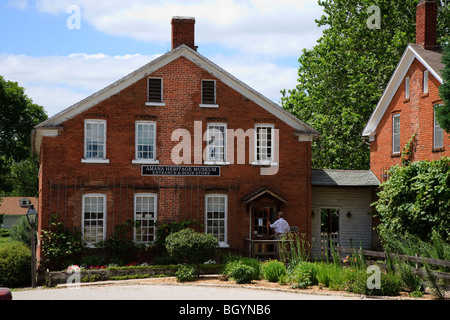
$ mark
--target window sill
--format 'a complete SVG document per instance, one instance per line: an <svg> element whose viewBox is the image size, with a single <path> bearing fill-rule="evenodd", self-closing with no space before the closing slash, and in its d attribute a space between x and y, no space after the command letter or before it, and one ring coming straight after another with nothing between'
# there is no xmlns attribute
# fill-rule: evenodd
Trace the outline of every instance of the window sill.
<svg viewBox="0 0 450 320"><path fill-rule="evenodd" d="M199 107L202 108L219 108L219 105L217 104L200 104Z"/></svg>
<svg viewBox="0 0 450 320"><path fill-rule="evenodd" d="M410 98L405 98L404 101L404 103L406 103L410 102Z"/></svg>
<svg viewBox="0 0 450 320"><path fill-rule="evenodd" d="M230 165L230 162L218 161L204 161L203 165L219 165L219 166L221 165L226 166Z"/></svg>
<svg viewBox="0 0 450 320"><path fill-rule="evenodd" d="M219 243L219 248L230 248L230 245L227 243Z"/></svg>
<svg viewBox="0 0 450 320"><path fill-rule="evenodd" d="M132 160L132 164L155 164L155 165L159 164L159 160Z"/></svg>
<svg viewBox="0 0 450 320"><path fill-rule="evenodd" d="M165 103L161 102L146 102L145 105L148 106L160 107L164 107L165 105Z"/></svg>
<svg viewBox="0 0 450 320"><path fill-rule="evenodd" d="M391 153L391 158L394 158L401 157L401 153L393 153L392 155Z"/></svg>
<svg viewBox="0 0 450 320"><path fill-rule="evenodd" d="M90 164L109 164L110 162L110 160L108 159L81 159L81 163Z"/></svg>
<svg viewBox="0 0 450 320"><path fill-rule="evenodd" d="M278 163L277 162L267 161L258 161L254 162L251 162L251 165L254 166L278 166Z"/></svg>
<svg viewBox="0 0 450 320"><path fill-rule="evenodd" d="M444 152L445 150L445 148L443 147L439 148L433 148L432 151L434 153Z"/></svg>

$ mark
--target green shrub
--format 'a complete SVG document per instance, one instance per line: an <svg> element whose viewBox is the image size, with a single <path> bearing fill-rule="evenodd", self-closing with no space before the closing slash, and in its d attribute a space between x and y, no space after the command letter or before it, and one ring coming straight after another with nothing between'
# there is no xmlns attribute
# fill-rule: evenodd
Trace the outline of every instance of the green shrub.
<svg viewBox="0 0 450 320"><path fill-rule="evenodd" d="M399 264L397 269L399 273L403 283L404 288L408 291L412 292L419 291L423 291L424 289L423 285L422 285L420 277L413 272L411 267L408 263L404 262L403 262Z"/></svg>
<svg viewBox="0 0 450 320"><path fill-rule="evenodd" d="M0 228L0 237L5 237L5 238L10 236L10 232L9 230L4 228Z"/></svg>
<svg viewBox="0 0 450 320"><path fill-rule="evenodd" d="M190 266L181 266L177 271L175 274L177 282L183 282L192 281L195 279L196 275L196 271L194 267Z"/></svg>
<svg viewBox="0 0 450 320"><path fill-rule="evenodd" d="M250 283L254 279L255 269L251 266L243 263L239 261L234 261L236 262L232 262L227 265L227 274L236 281L237 285L238 284Z"/></svg>
<svg viewBox="0 0 450 320"><path fill-rule="evenodd" d="M219 246L218 241L212 234L204 234L195 232L193 229L188 228L171 234L166 238L166 248L171 257L180 263L189 263L198 265L207 261L215 258L217 250Z"/></svg>
<svg viewBox="0 0 450 320"><path fill-rule="evenodd" d="M24 244L20 242L11 242L0 248L0 287L7 287L14 288L28 286L31 282L31 250Z"/></svg>
<svg viewBox="0 0 450 320"><path fill-rule="evenodd" d="M286 276L287 272L285 265L281 262L276 260L270 260L270 261L263 263L262 271L264 279L265 279L270 282L277 282L279 281L281 277Z"/></svg>
<svg viewBox="0 0 450 320"><path fill-rule="evenodd" d="M390 273L381 273L380 278L380 289L369 289L367 285L367 280L370 275L364 270L347 269L343 275L345 284L347 291L360 294L369 295L396 296L402 289L402 282L401 278L397 275Z"/></svg>
<svg viewBox="0 0 450 320"><path fill-rule="evenodd" d="M232 259L229 259L229 261L226 266L225 269L224 273L231 277L231 269L233 268L235 263L238 263L249 266L253 268L252 279L250 280L258 280L260 279L261 271L261 263L257 260L245 257L236 257Z"/></svg>
<svg viewBox="0 0 450 320"><path fill-rule="evenodd" d="M309 262L301 262L294 267L288 270L288 279L287 281L291 283L291 287L294 288L305 289L310 286L316 285L318 284L317 275L317 268L316 264Z"/></svg>
<svg viewBox="0 0 450 320"><path fill-rule="evenodd" d="M308 262L301 262L293 268L288 271L288 282L290 282L292 288L297 288L304 289L312 285L318 285L317 274L317 269L316 264Z"/></svg>
<svg viewBox="0 0 450 320"><path fill-rule="evenodd" d="M9 231L10 232L10 236L13 241L18 241L22 242L29 247L30 247L31 243L31 227L28 222L27 217L23 216L15 223Z"/></svg>
<svg viewBox="0 0 450 320"><path fill-rule="evenodd" d="M388 233L407 235L413 235L424 241L429 241L435 231L445 241L450 241L450 204L448 200L450 196L450 158L443 158L436 161L416 161L407 166L392 166L389 171L389 179L380 186L378 194L378 200L374 204L381 222L376 228L380 236L384 241Z"/></svg>
<svg viewBox="0 0 450 320"><path fill-rule="evenodd" d="M56 222L56 216L53 215L50 230L42 230L41 243L42 252L46 259L46 263L53 269L59 269L65 267L63 264L65 260L69 259L74 255L83 252L85 248L82 238L81 232L73 233L65 229L65 228L62 222Z"/></svg>

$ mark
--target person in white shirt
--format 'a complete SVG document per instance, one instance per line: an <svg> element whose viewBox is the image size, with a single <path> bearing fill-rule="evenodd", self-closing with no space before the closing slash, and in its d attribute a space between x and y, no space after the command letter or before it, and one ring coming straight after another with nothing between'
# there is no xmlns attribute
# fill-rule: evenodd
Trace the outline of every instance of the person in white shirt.
<svg viewBox="0 0 450 320"><path fill-rule="evenodd" d="M274 229L275 234L273 236L276 240L280 240L284 234L289 233L290 229L288 222L284 219L284 213L279 211L278 215L278 219L272 224L270 224L270 228Z"/></svg>

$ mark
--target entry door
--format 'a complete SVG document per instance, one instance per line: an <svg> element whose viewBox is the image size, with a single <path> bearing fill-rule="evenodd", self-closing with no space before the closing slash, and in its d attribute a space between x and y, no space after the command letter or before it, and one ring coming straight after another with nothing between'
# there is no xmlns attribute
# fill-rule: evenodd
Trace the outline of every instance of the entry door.
<svg viewBox="0 0 450 320"><path fill-rule="evenodd" d="M321 208L321 252L325 255L326 249L330 247L330 236L334 247L339 246L339 213L340 213L338 208Z"/></svg>
<svg viewBox="0 0 450 320"><path fill-rule="evenodd" d="M252 239L268 239L270 235L270 228L269 228L271 216L271 212L274 212L273 208L267 207L259 207L255 208L252 208Z"/></svg>

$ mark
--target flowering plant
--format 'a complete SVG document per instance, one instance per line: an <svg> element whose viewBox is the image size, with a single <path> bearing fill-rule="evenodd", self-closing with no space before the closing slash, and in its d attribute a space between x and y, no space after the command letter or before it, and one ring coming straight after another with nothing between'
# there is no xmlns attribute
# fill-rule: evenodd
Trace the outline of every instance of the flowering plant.
<svg viewBox="0 0 450 320"><path fill-rule="evenodd" d="M82 269L77 265L73 265L69 266L66 270L66 273L71 273L69 274L80 271Z"/></svg>
<svg viewBox="0 0 450 320"><path fill-rule="evenodd" d="M89 266L85 268L88 270L96 270L105 269L108 267L104 266L97 265L93 266Z"/></svg>

